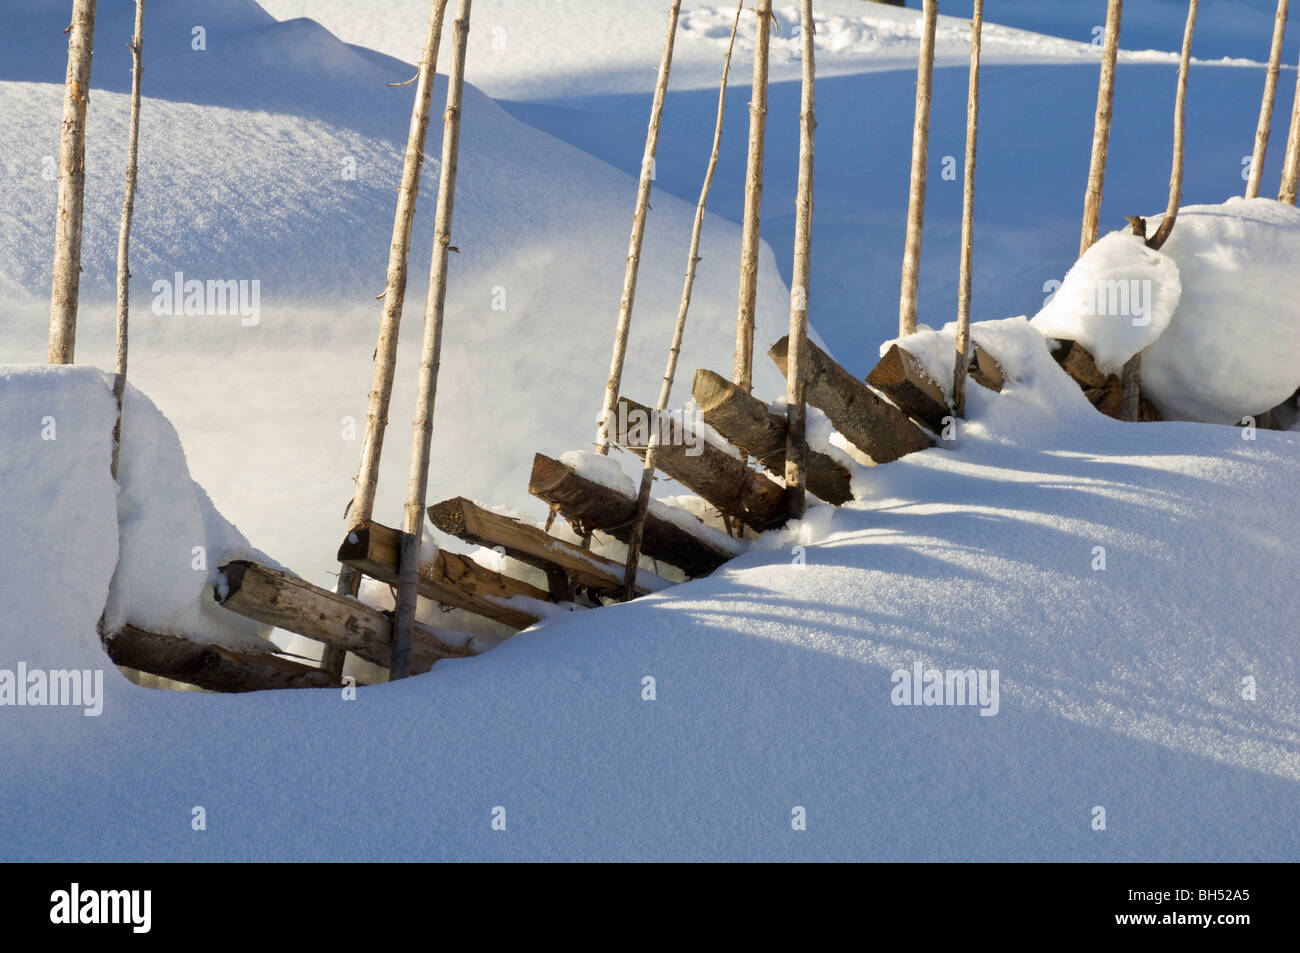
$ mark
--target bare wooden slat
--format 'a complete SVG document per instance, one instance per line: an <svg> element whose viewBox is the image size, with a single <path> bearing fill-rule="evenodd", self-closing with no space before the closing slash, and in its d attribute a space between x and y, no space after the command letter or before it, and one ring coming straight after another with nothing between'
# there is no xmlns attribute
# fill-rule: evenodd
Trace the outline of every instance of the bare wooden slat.
<svg viewBox="0 0 1300 953"><path fill-rule="evenodd" d="M987 351L975 342L973 346L974 362L969 372L971 379L990 390L1000 393L1005 383L1005 374L997 360Z"/></svg>
<svg viewBox="0 0 1300 953"><path fill-rule="evenodd" d="M616 595L622 588L623 567L618 563L582 549L578 545L554 538L537 527L485 510L463 496L433 505L427 510L432 524L440 530L470 543L491 548L501 547L509 557L549 572L561 572L578 585L600 594ZM642 594L668 587L671 583L643 570L638 575L637 593Z"/></svg>
<svg viewBox="0 0 1300 953"><path fill-rule="evenodd" d="M889 462L909 453L933 447L933 441L902 412L848 372L810 341L807 345L807 374L805 392L807 402L822 410L841 434L878 464ZM786 370L788 340L784 337L769 350L769 356L784 374Z"/></svg>
<svg viewBox="0 0 1300 953"><path fill-rule="evenodd" d="M868 383L887 396L902 409L936 432L943 429L943 418L951 414L941 385L932 378L912 355L897 344L892 344L866 379Z"/></svg>
<svg viewBox="0 0 1300 953"><path fill-rule="evenodd" d="M533 495L556 506L559 512L581 532L586 529L602 530L625 543L630 537L635 510L635 499L579 475L565 464L538 453L534 460L529 490ZM736 555L703 537L688 531L676 523L657 515L652 508L647 516L642 547L643 554L678 567L691 578L706 575Z"/></svg>
<svg viewBox="0 0 1300 953"><path fill-rule="evenodd" d="M127 625L119 632L103 639L106 651L115 664L214 691L236 693L264 690L339 686L342 682L332 674L304 664L270 655L247 655L214 645L197 643L180 638L156 634Z"/></svg>
<svg viewBox="0 0 1300 953"><path fill-rule="evenodd" d="M550 596L546 591L487 570L466 557L441 552L433 562L422 563L418 568L418 595L450 608L462 609L520 630L533 624L540 618L536 614L504 603L518 595L549 602ZM350 530L338 552L338 560L389 586L397 584L402 533L394 529L373 522Z"/></svg>
<svg viewBox="0 0 1300 953"><path fill-rule="evenodd" d="M696 403L705 421L736 447L748 454L774 475L784 477L787 427L787 418L771 412L765 404L712 370L700 369L695 374L692 391ZM852 499L850 471L825 454L808 448L806 452L807 489L825 502L839 505Z"/></svg>
<svg viewBox="0 0 1300 953"><path fill-rule="evenodd" d="M690 489L725 514L760 532L785 523L789 517L785 488L765 475L750 469L744 462L710 444L700 436L681 428L681 440L659 441L654 458L657 468ZM659 423L653 410L625 397L619 397L619 421L629 421L625 431L617 434L618 443L644 458L648 444L650 427L658 427ZM645 427L633 426L630 421L643 420Z"/></svg>
<svg viewBox="0 0 1300 953"><path fill-rule="evenodd" d="M387 666L391 655L392 626L389 614L355 600L311 584L289 573L241 560L221 566L225 585L214 589L214 599L226 609L265 624L275 626L354 654L374 664ZM476 653L466 646L449 644L427 627L416 624L413 649L414 670L425 671L439 659L471 657ZM468 645L470 638L467 633L463 638Z"/></svg>

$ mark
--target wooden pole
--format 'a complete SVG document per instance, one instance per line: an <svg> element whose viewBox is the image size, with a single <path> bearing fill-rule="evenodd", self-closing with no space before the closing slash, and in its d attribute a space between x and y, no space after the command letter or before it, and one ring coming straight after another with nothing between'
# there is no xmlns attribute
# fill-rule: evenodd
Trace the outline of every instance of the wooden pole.
<svg viewBox="0 0 1300 953"><path fill-rule="evenodd" d="M953 386L953 413L964 418L967 376L970 357L970 326L973 265L974 206L979 104L979 80L981 53L983 0L975 0L971 28L971 48L967 119L967 134L964 179L961 257L959 271L958 318Z"/></svg>
<svg viewBox="0 0 1300 953"><path fill-rule="evenodd" d="M1189 0L1188 12L1182 47L1175 104L1173 156L1167 210L1156 233L1146 241L1149 248L1158 250L1163 246L1174 228L1181 202L1185 159L1185 127L1186 97L1190 67L1191 50L1197 16L1199 0Z"/></svg>
<svg viewBox="0 0 1300 953"><path fill-rule="evenodd" d="M815 67L814 54L815 26L811 0L802 0L800 11L802 50L800 152L796 204L796 219L787 359L787 434L784 477L787 489L787 511L791 518L802 518L806 508L807 459L805 385L808 316L810 289L811 226L814 205L813 196L815 118Z"/></svg>
<svg viewBox="0 0 1300 953"><path fill-rule="evenodd" d="M1297 201L1297 194L1300 190L1300 70L1298 70L1295 98L1294 100L1287 147L1278 200L1288 204L1295 205Z"/></svg>
<svg viewBox="0 0 1300 953"><path fill-rule="evenodd" d="M119 238L117 268L117 310L115 375L113 389L116 406L116 418L113 437L111 475L116 480L118 476L123 405L127 374L129 314L129 242L137 180L137 164L142 73L142 32L145 0L137 0L134 33L130 46L133 58L133 77L129 127L125 191Z"/></svg>
<svg viewBox="0 0 1300 953"><path fill-rule="evenodd" d="M764 165L764 155L770 35L772 16L772 0L756 0L756 26L745 195L743 218L739 294L733 380L748 393L752 391L753 344L756 304L758 257L761 240L759 234Z"/></svg>
<svg viewBox="0 0 1300 953"><path fill-rule="evenodd" d="M1080 248L1080 257L1097 241L1112 118L1114 90L1123 0L1109 0L1108 5L1089 176L1086 193Z"/></svg>
<svg viewBox="0 0 1300 953"><path fill-rule="evenodd" d="M1256 198L1259 194L1269 139L1271 134L1271 125L1280 73L1280 65L1288 16L1289 0L1278 0L1263 97L1245 196L1247 198Z"/></svg>
<svg viewBox="0 0 1300 953"><path fill-rule="evenodd" d="M390 679L405 678L410 672L411 643L419 586L419 561L426 499L434 407L439 367L457 171L466 51L472 0L459 0L453 31L455 45L448 83L434 242L427 299L414 432L399 569L399 581Z"/></svg>
<svg viewBox="0 0 1300 953"><path fill-rule="evenodd" d="M919 58L907 228L902 273L902 285L900 297L900 337L913 333L917 325L919 269L921 255L927 180L928 149L935 39L938 11L937 0L923 0L924 14Z"/></svg>
<svg viewBox="0 0 1300 953"><path fill-rule="evenodd" d="M686 272L677 318L664 376L655 412L661 416L668 408L694 284L702 230L707 201L719 157L728 76L735 38L744 0L737 7L729 42L724 59L712 148L694 218ZM638 494L636 513L625 564L624 601L630 600L636 593L637 569L655 469L655 460L659 442L659 429L652 427L643 465Z"/></svg>
<svg viewBox="0 0 1300 953"><path fill-rule="evenodd" d="M652 106L635 207L614 345L598 428L596 452L603 455L608 453L610 439L609 426L614 414L620 387L636 290L640 255L652 182L661 121L671 66L681 0L673 0L669 13L667 29Z"/></svg>
<svg viewBox="0 0 1300 953"><path fill-rule="evenodd" d="M447 0L432 0L419 69L390 247L383 307L375 356L363 445L352 499L344 513L351 528L369 523L372 517L383 445L394 378L400 328L407 282L409 250L422 170L439 47ZM342 566L336 590L340 595L353 596L358 592L361 577L353 568ZM327 647L321 661L322 669L340 674L346 654L334 647Z"/></svg>
<svg viewBox="0 0 1300 953"><path fill-rule="evenodd" d="M69 40L59 161L59 183L55 235L48 356L49 364L71 364L74 359L79 287L84 199L86 119L90 86L96 6L96 0L74 0Z"/></svg>

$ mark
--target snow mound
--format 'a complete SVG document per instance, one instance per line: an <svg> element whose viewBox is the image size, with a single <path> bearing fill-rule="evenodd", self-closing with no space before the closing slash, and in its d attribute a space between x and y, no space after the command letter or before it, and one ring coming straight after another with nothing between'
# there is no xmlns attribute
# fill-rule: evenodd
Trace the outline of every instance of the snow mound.
<svg viewBox="0 0 1300 953"><path fill-rule="evenodd" d="M1143 353L1142 386L1167 418L1229 423L1270 410L1289 398L1300 383L1300 209L1271 200L1234 198L1222 205L1193 206L1182 209L1163 252L1175 260L1183 277L1183 295L1171 326Z"/></svg>
<svg viewBox="0 0 1300 953"><path fill-rule="evenodd" d="M205 492L190 478L180 441L173 427L146 396L129 386L124 411L119 493L110 475L111 435L115 416L110 377L91 367L0 367L0 439L9 448L0 464L0 480L5 488L0 519L15 530L9 543L12 565L0 578L0 600L14 629L48 633L55 624L79 643L97 649L96 626L102 611L110 631L129 623L150 631L249 652L277 651L263 636L269 629L217 607L210 593L221 562L245 557L274 565L216 511Z"/></svg>
<svg viewBox="0 0 1300 953"><path fill-rule="evenodd" d="M1088 349L1103 372L1118 374L1126 361L1157 339L1170 324L1182 293L1179 268L1167 254L1148 248L1141 237L1125 232L1115 232L1102 237L1071 267L1060 287L1031 323L1045 336L1079 341Z"/></svg>

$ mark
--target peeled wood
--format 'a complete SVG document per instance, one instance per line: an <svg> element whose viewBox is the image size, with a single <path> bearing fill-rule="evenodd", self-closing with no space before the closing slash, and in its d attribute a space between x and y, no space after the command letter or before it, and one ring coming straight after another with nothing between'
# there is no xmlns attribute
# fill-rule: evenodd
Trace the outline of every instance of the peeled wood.
<svg viewBox="0 0 1300 953"><path fill-rule="evenodd" d="M549 602L549 594L535 587L488 570L463 555L440 552L435 560L418 564L417 594L445 607L465 610L519 630L534 624L540 617L532 612L505 604L518 596ZM403 536L397 530L373 523L350 530L338 552L338 560L381 582L391 585L398 585Z"/></svg>
<svg viewBox="0 0 1300 953"><path fill-rule="evenodd" d="M975 0L971 30L971 50L968 91L967 132L964 177L961 253L959 273L958 314L952 395L954 415L964 418L967 375L970 358L970 322L973 267L974 202L978 128L979 86L983 9L983 0Z"/></svg>
<svg viewBox="0 0 1300 953"><path fill-rule="evenodd" d="M608 429L621 385L621 377L624 365L637 284L640 256L652 182L661 121L669 78L681 1L673 0L653 99L634 212L632 232L630 237L614 345L598 427L596 451L601 454L607 454L609 441Z"/></svg>
<svg viewBox="0 0 1300 953"><path fill-rule="evenodd" d="M426 501L433 421L445 311L448 261L457 177L466 52L472 0L459 0L457 17L453 25L455 47L449 75L444 124L437 209L422 343L413 442L406 495L393 651L389 678L396 680L409 675L411 644L419 581L419 552Z"/></svg>
<svg viewBox="0 0 1300 953"><path fill-rule="evenodd" d="M774 475L784 477L788 419L771 412L765 404L713 371L701 369L696 372L693 385L693 396L704 420L732 444L752 457ZM848 470L826 454L808 448L805 456L806 488L819 498L835 506L852 500L851 476Z"/></svg>
<svg viewBox="0 0 1300 953"><path fill-rule="evenodd" d="M938 0L923 0L923 18L918 70L907 227L902 272L899 337L915 332L918 314L918 288L927 183L928 152L935 42L938 12Z"/></svg>
<svg viewBox="0 0 1300 953"><path fill-rule="evenodd" d="M104 639L105 650L115 664L217 692L238 693L266 690L335 687L341 684L339 677L316 668L272 655L248 655L214 645L197 643L181 638L156 634L127 625L119 632Z"/></svg>
<svg viewBox="0 0 1300 953"><path fill-rule="evenodd" d="M970 378L986 388L995 392L1001 392L1005 382L1005 374L996 359L978 344L973 344L973 362L969 372Z"/></svg>
<svg viewBox="0 0 1300 953"><path fill-rule="evenodd" d="M483 509L466 498L458 497L431 506L428 511L432 524L440 530L475 545L503 549L509 557L551 573L560 573L578 585L599 594L613 595L622 589L624 567L614 561L584 550L575 544L554 538L539 528ZM637 583L637 595L653 591ZM642 570L638 575L658 579ZM663 579L655 590L668 586Z"/></svg>
<svg viewBox="0 0 1300 953"><path fill-rule="evenodd" d="M582 533L600 530L624 542L628 542L635 513L635 500L578 474L565 464L541 454L536 454L528 491L543 501L554 504L562 515ZM652 509L646 519L642 550L646 555L678 567L690 577L707 575L736 555L655 514Z"/></svg>
<svg viewBox="0 0 1300 953"><path fill-rule="evenodd" d="M1267 148L1271 134L1271 125L1280 73L1280 65L1287 22L1289 0L1278 0L1274 29L1266 74L1266 78L1254 148L1245 195L1246 199L1258 197L1260 189Z"/></svg>
<svg viewBox="0 0 1300 953"><path fill-rule="evenodd" d="M74 360L82 242L82 224L84 204L86 119L90 86L96 6L96 0L74 0L70 28L63 114L58 167L59 175L48 350L48 364L71 364Z"/></svg>
<svg viewBox="0 0 1300 953"><path fill-rule="evenodd" d="M752 389L753 344L757 288L758 257L761 241L759 233L764 164L765 131L767 108L769 50L772 18L772 0L756 0L756 26L744 208L743 212L740 277L733 381L749 393Z"/></svg>
<svg viewBox="0 0 1300 953"><path fill-rule="evenodd" d="M889 462L907 454L932 447L934 442L901 411L848 372L810 341L808 345L808 368L806 382L806 401L823 411L839 433L878 464ZM787 338L782 337L769 351L769 356L785 374L787 364Z"/></svg>
<svg viewBox="0 0 1300 953"><path fill-rule="evenodd" d="M1089 176L1086 195L1079 256L1081 256L1097 241L1112 118L1115 78L1122 13L1122 0L1109 0L1108 5Z"/></svg>
<svg viewBox="0 0 1300 953"><path fill-rule="evenodd" d="M1173 156L1167 210L1156 233L1146 241L1148 247L1158 250L1165 244L1174 227L1181 202L1184 172L1186 95L1190 69L1191 50L1195 29L1199 0L1190 0L1182 45L1175 105Z"/></svg>
<svg viewBox="0 0 1300 953"><path fill-rule="evenodd" d="M1291 119L1287 146L1278 200L1287 204L1296 205L1297 195L1300 191L1300 70L1298 68L1296 90Z"/></svg>
<svg viewBox="0 0 1300 953"><path fill-rule="evenodd" d="M786 489L763 474L750 469L744 462L710 444L698 435L687 435L681 443L659 444L656 459L659 469L691 490L723 513L736 519L759 532L782 524L788 519ZM636 414L642 414L647 422L656 420L653 410L622 396L619 409L620 419L630 419ZM632 440L633 433L619 434L621 445L642 457L646 452L646 442Z"/></svg>
<svg viewBox="0 0 1300 953"><path fill-rule="evenodd" d="M220 590L214 589L214 600L228 610L262 623L293 632L345 652L350 652L376 665L386 666L391 658L392 622L388 614L358 601L316 586L288 573L246 561L234 561L221 567L226 583L224 598ZM477 653L468 647L448 644L432 630L418 624L414 628L413 667L415 671L426 671L437 659L470 657Z"/></svg>
<svg viewBox="0 0 1300 953"><path fill-rule="evenodd" d="M950 413L941 385L930 377L913 356L897 344L893 344L866 378L868 383L887 396L902 409L934 431L943 429L943 421Z"/></svg>

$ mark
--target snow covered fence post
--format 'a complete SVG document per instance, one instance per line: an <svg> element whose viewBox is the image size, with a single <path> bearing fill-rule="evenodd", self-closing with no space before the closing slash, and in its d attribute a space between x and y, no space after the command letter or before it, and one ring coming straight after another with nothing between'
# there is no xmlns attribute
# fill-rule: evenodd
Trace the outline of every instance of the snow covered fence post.
<svg viewBox="0 0 1300 953"><path fill-rule="evenodd" d="M1278 200L1288 204L1295 205L1297 201L1297 194L1300 190L1300 71L1298 71L1296 89L1290 126L1287 148Z"/></svg>
<svg viewBox="0 0 1300 953"><path fill-rule="evenodd" d="M807 328L810 286L811 231L813 208L814 141L815 127L815 63L814 58L815 26L811 0L801 0L802 71L800 148L797 187L795 233L787 359L787 432L784 476L788 494L787 507L791 518L802 518L806 508L806 433L805 375L807 364Z"/></svg>
<svg viewBox="0 0 1300 953"><path fill-rule="evenodd" d="M1262 103L1245 195L1246 199L1258 197L1271 129L1271 123L1279 78L1281 57L1288 16L1289 0L1278 0Z"/></svg>
<svg viewBox="0 0 1300 953"><path fill-rule="evenodd" d="M133 77L129 127L125 191L119 238L117 266L117 307L115 375L113 390L116 406L116 418L113 437L111 475L116 480L119 465L123 402L127 373L129 312L129 245L137 178L137 163L142 73L142 33L145 0L136 0L136 8L134 34L130 44L133 58Z"/></svg>
<svg viewBox="0 0 1300 953"><path fill-rule="evenodd" d="M968 96L966 153L965 158L961 252L959 271L958 322L953 387L953 412L958 417L964 417L967 373L970 357L970 323L973 262L974 199L978 122L979 82L982 30L983 0L974 0L971 34L971 51Z"/></svg>
<svg viewBox="0 0 1300 953"><path fill-rule="evenodd" d="M1087 186L1079 256L1083 255L1097 240L1112 117L1115 79L1123 0L1109 0L1108 5L1089 174Z"/></svg>
<svg viewBox="0 0 1300 953"><path fill-rule="evenodd" d="M728 77L736 33L744 2L739 0L723 67L712 148L694 219L685 279L674 333L656 410L661 419L668 407L693 289L706 204L719 157ZM660 426L651 426L640 482L635 515L626 558L623 599L628 602L635 596L637 571L655 469L655 458L660 436Z"/></svg>
<svg viewBox="0 0 1300 953"><path fill-rule="evenodd" d="M752 391L753 342L755 322L760 216L763 181L770 33L772 22L772 0L756 0L756 26L744 208L743 215L739 294L734 362L733 381L747 393Z"/></svg>
<svg viewBox="0 0 1300 953"><path fill-rule="evenodd" d="M59 161L59 183L52 284L48 358L49 364L71 364L74 359L79 287L84 199L86 119L92 63L96 0L74 0L69 41Z"/></svg>
<svg viewBox="0 0 1300 953"><path fill-rule="evenodd" d="M596 453L607 455L610 441L609 428L614 417L621 381L635 296L640 256L655 162L660 126L669 78L681 0L673 0L669 13L668 23L654 96L641 169L613 351L598 428Z"/></svg>
<svg viewBox="0 0 1300 953"><path fill-rule="evenodd" d="M915 332L918 313L918 286L926 196L928 151L935 41L938 11L937 0L923 0L923 22L919 57L907 227L902 272L899 333L901 337Z"/></svg>
<svg viewBox="0 0 1300 953"><path fill-rule="evenodd" d="M414 213L418 196L438 53L447 0L432 0L419 69L390 247L383 307L376 349L363 446L352 498L345 512L350 530L367 523L372 517L383 444L394 377L399 334L407 282L408 261ZM359 588L360 574L351 567L342 566L336 591L342 596L355 596ZM327 645L322 658L321 667L336 674L341 673L345 655L343 651Z"/></svg>
<svg viewBox="0 0 1300 953"><path fill-rule="evenodd" d="M410 674L412 635L417 604L422 533L425 513L432 429L440 356L457 171L466 51L472 0L459 0L453 32L455 46L450 70L445 113L437 210L429 286L426 302L417 403L400 560L390 679L397 680Z"/></svg>

